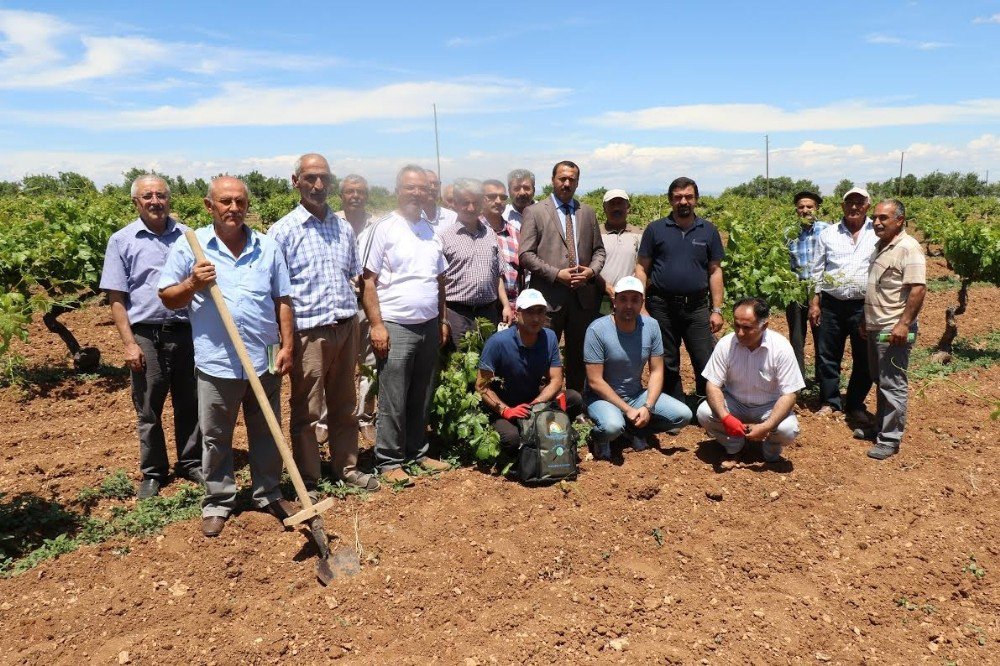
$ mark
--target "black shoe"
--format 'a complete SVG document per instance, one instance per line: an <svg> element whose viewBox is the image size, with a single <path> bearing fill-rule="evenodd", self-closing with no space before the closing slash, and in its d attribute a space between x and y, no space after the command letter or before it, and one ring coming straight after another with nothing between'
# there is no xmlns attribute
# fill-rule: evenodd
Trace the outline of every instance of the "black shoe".
<svg viewBox="0 0 1000 666"><path fill-rule="evenodd" d="M205 481L204 475L200 466L186 469L177 469L176 476L180 478L185 479L197 485L204 485Z"/></svg>
<svg viewBox="0 0 1000 666"><path fill-rule="evenodd" d="M227 518L218 516L203 517L202 528L203 535L210 538L219 536L224 529Z"/></svg>
<svg viewBox="0 0 1000 666"><path fill-rule="evenodd" d="M146 478L140 483L136 497L140 500L147 499L158 495L161 485L159 480L151 478Z"/></svg>

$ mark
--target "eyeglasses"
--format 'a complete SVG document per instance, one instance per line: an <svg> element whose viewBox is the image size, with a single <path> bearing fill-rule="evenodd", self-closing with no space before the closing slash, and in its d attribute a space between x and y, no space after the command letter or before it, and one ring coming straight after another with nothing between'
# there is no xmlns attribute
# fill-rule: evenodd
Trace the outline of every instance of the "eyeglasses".
<svg viewBox="0 0 1000 666"><path fill-rule="evenodd" d="M491 193L483 195L487 199L505 201L509 198L507 194L499 193Z"/></svg>

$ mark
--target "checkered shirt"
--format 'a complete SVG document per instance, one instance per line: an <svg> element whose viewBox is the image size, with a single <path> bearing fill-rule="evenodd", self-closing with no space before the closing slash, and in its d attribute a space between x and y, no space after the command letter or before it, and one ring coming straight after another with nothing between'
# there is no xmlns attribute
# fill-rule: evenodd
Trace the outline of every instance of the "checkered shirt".
<svg viewBox="0 0 1000 666"><path fill-rule="evenodd" d="M851 233L843 222L827 227L819 236L816 246L812 269L812 275L816 293L824 292L840 300L862 300L865 295L871 258L878 239L874 232L871 219L866 219L855 241Z"/></svg>
<svg viewBox="0 0 1000 666"><path fill-rule="evenodd" d="M357 313L357 301L351 280L362 273L354 233L350 225L328 210L324 220L319 220L300 205L273 225L266 234L277 242L288 265L292 287L291 293L296 330L304 330L333 323L337 320L353 316Z"/></svg>
<svg viewBox="0 0 1000 666"><path fill-rule="evenodd" d="M506 264L502 259L496 233L488 225L480 221L475 233L470 233L461 222L437 231L444 255L449 265L445 272L446 284L446 300L472 306L483 306L498 299L498 283Z"/></svg>
<svg viewBox="0 0 1000 666"><path fill-rule="evenodd" d="M809 227L800 228L798 235L788 241L791 270L797 274L801 280L810 280L812 273L812 265L820 232L829 226L829 223L817 220Z"/></svg>
<svg viewBox="0 0 1000 666"><path fill-rule="evenodd" d="M500 254L506 265L503 272L506 290L508 297L512 303L516 299L518 292L519 256L519 233L512 223L506 222L503 229L496 233ZM481 218L485 225L485 219Z"/></svg>

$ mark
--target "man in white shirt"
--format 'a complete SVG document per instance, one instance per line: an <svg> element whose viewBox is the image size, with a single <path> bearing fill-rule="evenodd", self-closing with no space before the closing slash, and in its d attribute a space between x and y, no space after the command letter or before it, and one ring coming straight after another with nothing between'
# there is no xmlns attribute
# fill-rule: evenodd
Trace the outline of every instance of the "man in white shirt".
<svg viewBox="0 0 1000 666"><path fill-rule="evenodd" d="M457 222L457 215L454 210L439 205L441 190L440 180L436 171L425 169L428 185L428 192L423 207L423 213L433 229L438 230Z"/></svg>
<svg viewBox="0 0 1000 666"><path fill-rule="evenodd" d="M413 482L402 466L412 461L427 470L442 471L451 467L447 464L429 457L426 429L439 348L450 338L445 311L445 272L447 265L438 236L422 213L430 191L425 170L415 165L407 165L400 170L396 180L397 209L376 222L363 233L362 257L363 273L362 301L370 326L370 338L377 360L379 383L377 426L375 452L378 469L389 482L408 485Z"/></svg>
<svg viewBox="0 0 1000 666"><path fill-rule="evenodd" d="M729 457L721 465L726 470L736 465L735 457L743 450L748 441L761 442L764 460L768 463L782 463L782 448L793 442L799 431L797 420L793 412L798 391L805 386L792 346L786 338L768 329L769 306L762 298L743 298L734 307L734 332L723 337L716 346L703 374L706 380L707 399L699 407L697 413L698 421L724 448Z"/></svg>
<svg viewBox="0 0 1000 666"><path fill-rule="evenodd" d="M508 182L508 190L511 200L504 210L503 215L504 220L511 224L516 231L520 231L524 213L527 208L535 203L534 199L536 188L534 175L530 170L518 168L510 171L507 178Z"/></svg>
<svg viewBox="0 0 1000 666"><path fill-rule="evenodd" d="M837 224L831 225L822 231L816 244L811 277L816 286L809 311L811 325L817 327L816 342L816 375L822 406L818 414L829 415L836 411L844 411L849 420L864 425L870 423L864 403L872 383L865 340L861 337L860 328L864 320L864 302L869 266L877 240L871 221L866 215L870 204L869 192L861 188L853 188L843 196L843 219ZM847 339L851 342L852 369L844 403L840 394L840 372Z"/></svg>
<svg viewBox="0 0 1000 666"><path fill-rule="evenodd" d="M603 198L603 205L606 221L601 233L606 253L606 261L596 280L599 292L603 292L600 308L600 314L610 314L611 305L615 298L614 286L621 278L633 275L637 261L642 231L627 223L630 206L630 200L626 191L621 189L607 190Z"/></svg>

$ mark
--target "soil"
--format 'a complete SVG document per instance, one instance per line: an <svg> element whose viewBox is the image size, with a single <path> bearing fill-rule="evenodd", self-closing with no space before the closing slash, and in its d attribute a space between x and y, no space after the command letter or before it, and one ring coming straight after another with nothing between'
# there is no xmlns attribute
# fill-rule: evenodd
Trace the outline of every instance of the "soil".
<svg viewBox="0 0 1000 666"><path fill-rule="evenodd" d="M642 453L627 450L612 463L585 461L575 483L532 489L470 468L419 478L413 489L344 499L326 515L333 544L362 550L362 572L323 589L314 579L314 556L301 532L283 531L273 517L252 511L232 517L219 539L203 539L197 519L170 525L159 537L89 546L0 582L0 663L268 663L278 661L368 663L773 663L1000 663L1000 548L998 423L989 419L990 403L1000 398L1000 364L912 387L910 419L901 454L880 463L865 457L867 443L855 441L842 419L818 417L805 403L798 408L802 435L786 453L791 465L782 470L766 469L756 451L734 470L721 470L719 447L694 426ZM136 442L127 375L107 371L82 379L60 370L69 366L61 343L38 323L31 328L32 346L17 345L42 382L27 389L0 389L0 493L29 493L64 505L118 467L136 474ZM121 366L121 350L107 308L94 305L63 318L84 345L99 346L109 366ZM998 288L976 286L959 335L973 338L997 329ZM928 293L919 345L934 345L955 291ZM772 327L784 332L783 317L774 316Z"/></svg>

